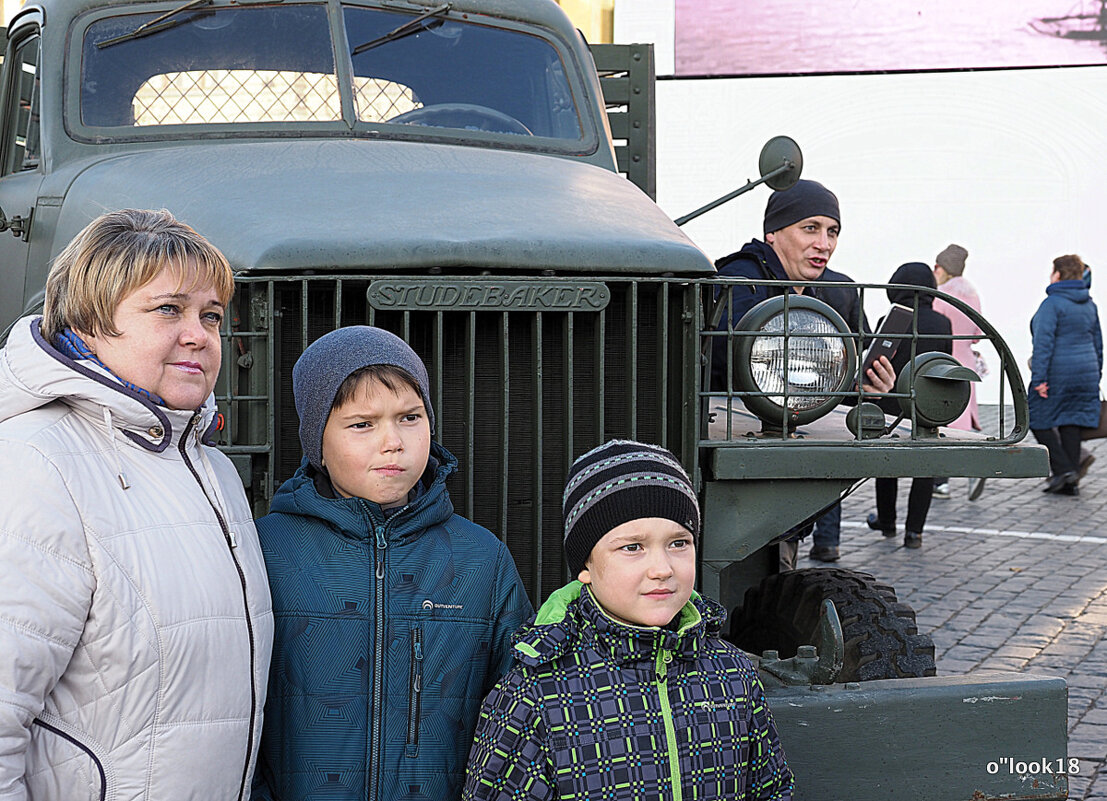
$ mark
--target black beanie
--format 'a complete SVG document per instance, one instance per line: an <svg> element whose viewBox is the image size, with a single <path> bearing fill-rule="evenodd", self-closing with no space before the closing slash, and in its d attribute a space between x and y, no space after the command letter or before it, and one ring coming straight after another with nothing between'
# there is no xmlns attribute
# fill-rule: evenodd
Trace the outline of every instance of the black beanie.
<svg viewBox="0 0 1107 801"><path fill-rule="evenodd" d="M596 543L612 529L632 520L655 517L671 520L684 527L695 537L700 530L700 512L697 497L691 481L676 457L664 448L627 440L613 440L579 457L570 468L563 500L563 513L565 528L564 551L571 573L575 577L584 567Z"/></svg>
<svg viewBox="0 0 1107 801"><path fill-rule="evenodd" d="M769 198L765 212L763 227L764 234L775 232L795 223L813 216L826 216L836 221L841 226L838 198L833 193L821 184L815 181L801 179L792 187L786 190L774 192Z"/></svg>

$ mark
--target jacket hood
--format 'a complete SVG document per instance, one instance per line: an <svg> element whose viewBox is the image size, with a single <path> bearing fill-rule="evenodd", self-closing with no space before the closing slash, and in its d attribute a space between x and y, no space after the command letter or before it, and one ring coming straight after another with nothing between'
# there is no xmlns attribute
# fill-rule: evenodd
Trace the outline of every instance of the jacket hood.
<svg viewBox="0 0 1107 801"><path fill-rule="evenodd" d="M729 264L738 261L747 261L755 263L760 266L762 274L767 278L786 280L787 276L780 261L775 252L769 244L761 240L753 239L737 251L719 259L715 263L716 270L720 271Z"/></svg>
<svg viewBox="0 0 1107 801"><path fill-rule="evenodd" d="M432 441L428 464L420 480L420 493L405 506L387 515L378 503L363 498L327 497L320 493L317 483L321 478L319 472L304 458L295 474L284 482L272 499L270 513L280 513L321 519L333 525L341 536L357 540L364 540L372 536L374 528L385 526L389 541L399 541L416 536L426 529L444 522L453 515L453 505L446 488L446 478L457 470L458 459L436 441ZM366 526L366 516L372 525Z"/></svg>
<svg viewBox="0 0 1107 801"><path fill-rule="evenodd" d="M1075 303L1084 303L1089 301L1091 297L1089 288L1082 279L1075 279L1056 282L1047 286L1046 290L1047 296L1058 296Z"/></svg>
<svg viewBox="0 0 1107 801"><path fill-rule="evenodd" d="M937 285L931 268L926 264L919 262L903 263L893 274L889 283L935 289ZM919 307L927 307L932 306L933 296L915 292L909 289L890 287L886 290L889 301L914 308L917 300Z"/></svg>
<svg viewBox="0 0 1107 801"><path fill-rule="evenodd" d="M0 422L59 401L94 419L102 420L109 416L113 426L120 429L128 440L149 451L160 452L172 445L186 429L197 411L168 409L157 405L120 383L115 376L92 362L72 359L59 351L43 337L40 327L42 317L26 317L16 322L0 355ZM213 394L199 410L202 416L198 426L207 440L214 431L217 420Z"/></svg>
<svg viewBox="0 0 1107 801"><path fill-rule="evenodd" d="M602 167L548 155L449 145L396 141L283 139L263 142L227 142L149 149L75 166L68 187L50 190L66 196L54 241L58 249L105 208L170 208L221 250L236 271L332 271L338 273L464 267L527 272L537 268L593 275L611 272L710 274L712 265L705 255L644 193L620 175ZM173 175L169 184L148 180L153 175Z"/></svg>
<svg viewBox="0 0 1107 801"><path fill-rule="evenodd" d="M633 626L614 620L597 603L592 592L579 581L573 581L551 594L539 610L533 622L519 630L513 638L515 658L532 667L553 661L571 649L578 639L593 639L599 650L606 651L619 663L641 660L652 660L660 649L671 651L679 657L694 658L704 637L717 634L725 617L725 611L721 605L694 592L682 610L676 632L666 628Z"/></svg>

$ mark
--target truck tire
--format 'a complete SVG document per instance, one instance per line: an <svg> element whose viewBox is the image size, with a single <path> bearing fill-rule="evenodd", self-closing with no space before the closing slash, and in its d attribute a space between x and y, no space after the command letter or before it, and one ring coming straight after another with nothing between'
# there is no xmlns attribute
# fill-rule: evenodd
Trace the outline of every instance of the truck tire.
<svg viewBox="0 0 1107 801"><path fill-rule="evenodd" d="M870 574L839 568L792 570L768 576L757 586L747 590L743 605L735 610L730 640L744 650L758 655L767 650L777 650L781 658L795 656L798 646L813 643L822 601L827 598L834 602L841 623L845 645L844 663L838 682L929 676L936 675L934 644L929 635L918 633L914 610L899 602L892 587L880 583Z"/></svg>

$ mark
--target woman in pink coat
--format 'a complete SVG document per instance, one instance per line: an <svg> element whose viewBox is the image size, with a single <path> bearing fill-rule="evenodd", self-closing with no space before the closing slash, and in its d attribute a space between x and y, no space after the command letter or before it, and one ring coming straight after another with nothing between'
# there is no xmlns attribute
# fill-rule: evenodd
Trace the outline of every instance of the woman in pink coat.
<svg viewBox="0 0 1107 801"><path fill-rule="evenodd" d="M962 301L978 312L981 308L978 294L974 286L963 277L963 273L968 253L964 247L952 243L935 258L934 273L939 290ZM933 309L951 319L953 336L970 336L974 339L953 339L952 355L963 365L976 370L976 357L972 346L983 333L980 329L966 314L940 298L936 298L933 303ZM975 382L971 386L970 402L964 412L949 426L965 430L980 430ZM935 497L949 498L948 479L935 478ZM970 501L978 498L983 489L984 479L970 479Z"/></svg>

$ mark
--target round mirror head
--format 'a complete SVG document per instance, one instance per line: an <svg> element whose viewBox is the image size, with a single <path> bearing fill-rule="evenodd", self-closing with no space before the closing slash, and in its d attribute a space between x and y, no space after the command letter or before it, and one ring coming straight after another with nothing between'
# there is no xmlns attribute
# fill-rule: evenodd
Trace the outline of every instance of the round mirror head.
<svg viewBox="0 0 1107 801"><path fill-rule="evenodd" d="M759 158L759 172L762 177L785 164L790 165L788 170L766 181L767 185L775 191L782 191L791 188L800 179L802 168L802 153L797 143L789 137L781 135L772 138L764 145Z"/></svg>

